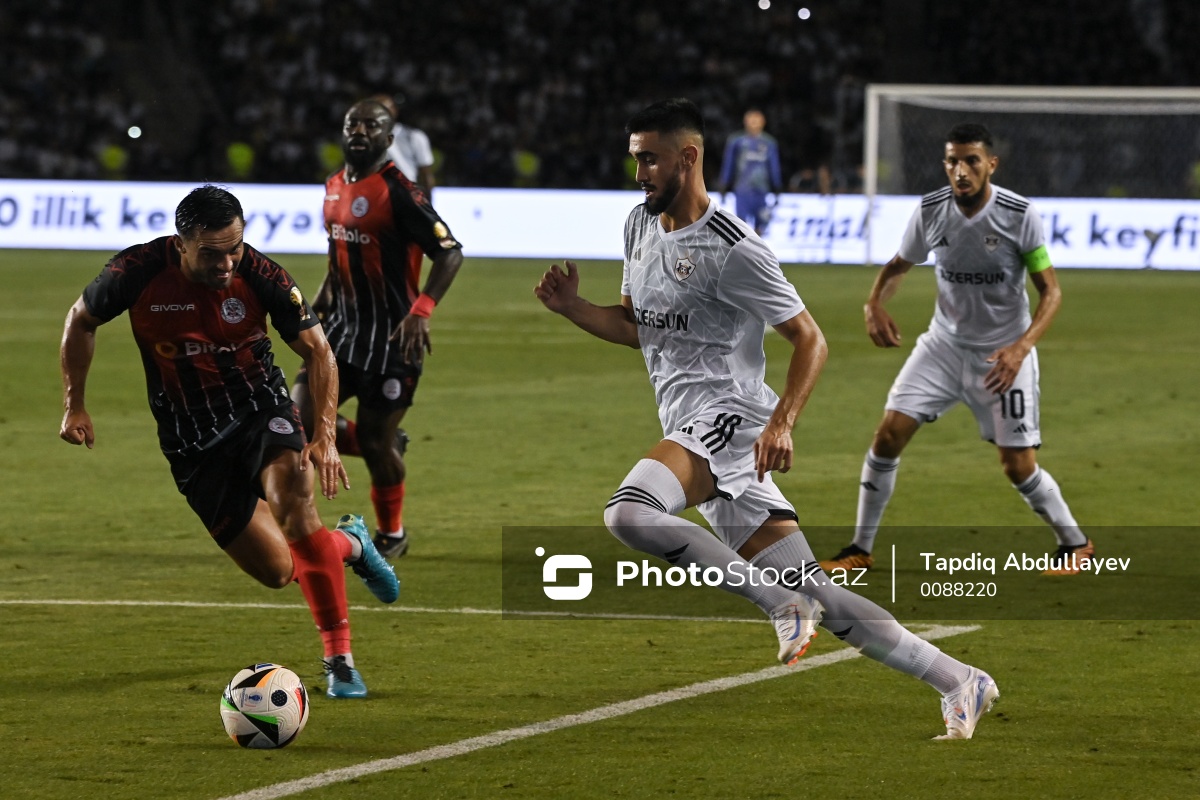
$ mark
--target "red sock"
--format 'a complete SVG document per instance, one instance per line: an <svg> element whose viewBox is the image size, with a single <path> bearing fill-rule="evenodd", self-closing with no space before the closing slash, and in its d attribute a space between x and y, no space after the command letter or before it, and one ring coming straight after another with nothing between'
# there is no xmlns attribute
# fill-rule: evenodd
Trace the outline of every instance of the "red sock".
<svg viewBox="0 0 1200 800"><path fill-rule="evenodd" d="M322 527L300 541L289 543L294 563L294 578L299 584L321 636L326 657L350 652L350 629L345 585L344 560L350 556L350 544L345 536Z"/></svg>
<svg viewBox="0 0 1200 800"><path fill-rule="evenodd" d="M343 417L338 417L336 425L336 434L335 445L341 455L357 456L361 457L361 452L357 438L356 423Z"/></svg>
<svg viewBox="0 0 1200 800"><path fill-rule="evenodd" d="M401 530L402 524L402 510L405 493L405 484L402 482L391 486L379 487L372 485L371 490L371 500L374 506L377 518L378 530L384 533L392 533Z"/></svg>

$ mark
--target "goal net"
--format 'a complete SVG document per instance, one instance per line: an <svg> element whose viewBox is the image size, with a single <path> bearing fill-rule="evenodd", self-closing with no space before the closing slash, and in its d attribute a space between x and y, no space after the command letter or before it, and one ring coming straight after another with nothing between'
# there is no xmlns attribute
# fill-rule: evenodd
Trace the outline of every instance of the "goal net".
<svg viewBox="0 0 1200 800"><path fill-rule="evenodd" d="M1036 198L1127 198L1171 200L1200 197L1200 88L1126 88L1010 87L875 84L867 87L865 104L863 181L870 223L875 221L887 195L921 195L947 184L941 161L947 131L960 122L981 122L991 130L1000 164L996 182L1025 196ZM873 227L869 222L866 232L868 254L872 254Z"/></svg>
<svg viewBox="0 0 1200 800"><path fill-rule="evenodd" d="M1198 191L1192 170L1200 161L1200 88L1092 88L872 85L867 90L864 153L864 187L866 194L918 195L931 191L946 183L940 160L946 132L958 122L979 122L991 129L1003 170L998 182L1027 197L1079 197L1184 198Z"/></svg>

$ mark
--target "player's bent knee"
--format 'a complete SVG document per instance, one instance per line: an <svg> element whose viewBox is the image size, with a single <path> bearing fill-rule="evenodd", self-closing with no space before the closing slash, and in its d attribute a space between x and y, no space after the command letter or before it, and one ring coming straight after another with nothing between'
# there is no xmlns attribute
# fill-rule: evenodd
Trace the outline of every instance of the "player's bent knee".
<svg viewBox="0 0 1200 800"><path fill-rule="evenodd" d="M249 546L245 548L231 548L226 551L242 571L267 588L280 589L289 585L293 580L295 568L294 563L287 548L270 547L266 548Z"/></svg>
<svg viewBox="0 0 1200 800"><path fill-rule="evenodd" d="M283 533L286 540L290 542L298 541L321 527L322 523L313 505L311 495L304 497L298 496L290 497L278 505L272 503L272 512L279 527Z"/></svg>
<svg viewBox="0 0 1200 800"><path fill-rule="evenodd" d="M281 589L290 585L293 579L293 569L289 568L286 572L280 571L276 571L265 575L255 576L259 582L268 588L273 589Z"/></svg>
<svg viewBox="0 0 1200 800"><path fill-rule="evenodd" d="M391 435L383 437L372 431L365 431L360 425L358 433L359 448L364 458L382 458L391 455L394 449Z"/></svg>
<svg viewBox="0 0 1200 800"><path fill-rule="evenodd" d="M672 524L674 513L685 508L686 502L683 489L675 475L664 464L652 459L642 459L626 477L607 505L604 514L605 524L614 536L631 548L646 552L658 552L655 542L661 538L661 527Z"/></svg>
<svg viewBox="0 0 1200 800"><path fill-rule="evenodd" d="M910 431L907 425L898 425L886 418L876 431L871 450L878 456L886 458L898 458L903 451L916 429L915 423Z"/></svg>
<svg viewBox="0 0 1200 800"><path fill-rule="evenodd" d="M1023 483L1027 480L1037 471L1037 467L1036 463L1028 464L1017 464L1005 462L1002 467L1005 474L1011 483L1015 484L1019 484Z"/></svg>
<svg viewBox="0 0 1200 800"><path fill-rule="evenodd" d="M604 522L609 531L620 541L633 549L641 551L653 550L653 532L654 527L663 525L668 515L651 507L635 501L613 499L604 511Z"/></svg>
<svg viewBox="0 0 1200 800"><path fill-rule="evenodd" d="M1028 448L1000 448L1000 455L1002 468L1009 481L1015 485L1023 483L1031 477L1037 470L1036 451L1032 447Z"/></svg>

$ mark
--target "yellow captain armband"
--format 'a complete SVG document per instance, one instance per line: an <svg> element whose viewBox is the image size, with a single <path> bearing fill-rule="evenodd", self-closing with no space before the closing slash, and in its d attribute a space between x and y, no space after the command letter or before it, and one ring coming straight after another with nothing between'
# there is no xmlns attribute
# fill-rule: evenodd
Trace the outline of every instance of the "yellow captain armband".
<svg viewBox="0 0 1200 800"><path fill-rule="evenodd" d="M1052 266L1047 249L1044 245L1022 255L1022 259L1029 274L1040 272Z"/></svg>

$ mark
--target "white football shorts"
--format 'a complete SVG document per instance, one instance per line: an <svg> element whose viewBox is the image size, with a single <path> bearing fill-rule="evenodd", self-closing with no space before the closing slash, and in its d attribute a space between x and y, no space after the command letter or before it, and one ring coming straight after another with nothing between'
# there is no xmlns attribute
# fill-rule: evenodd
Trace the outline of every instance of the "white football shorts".
<svg viewBox="0 0 1200 800"><path fill-rule="evenodd" d="M736 551L771 515L796 519L795 509L784 496L768 472L760 484L755 467L753 445L765 426L744 416L744 412L730 406L712 405L694 416L665 438L706 459L713 476L718 496L697 506L698 510L721 540Z"/></svg>
<svg viewBox="0 0 1200 800"><path fill-rule="evenodd" d="M985 360L995 350L966 348L949 342L928 331L921 335L889 391L885 408L903 413L923 423L935 420L959 402L967 404L977 421L981 438L1002 447L1019 448L1040 446L1039 373L1036 347L1029 353L1021 367L1011 388L1002 395L984 389L983 379L993 365Z"/></svg>

